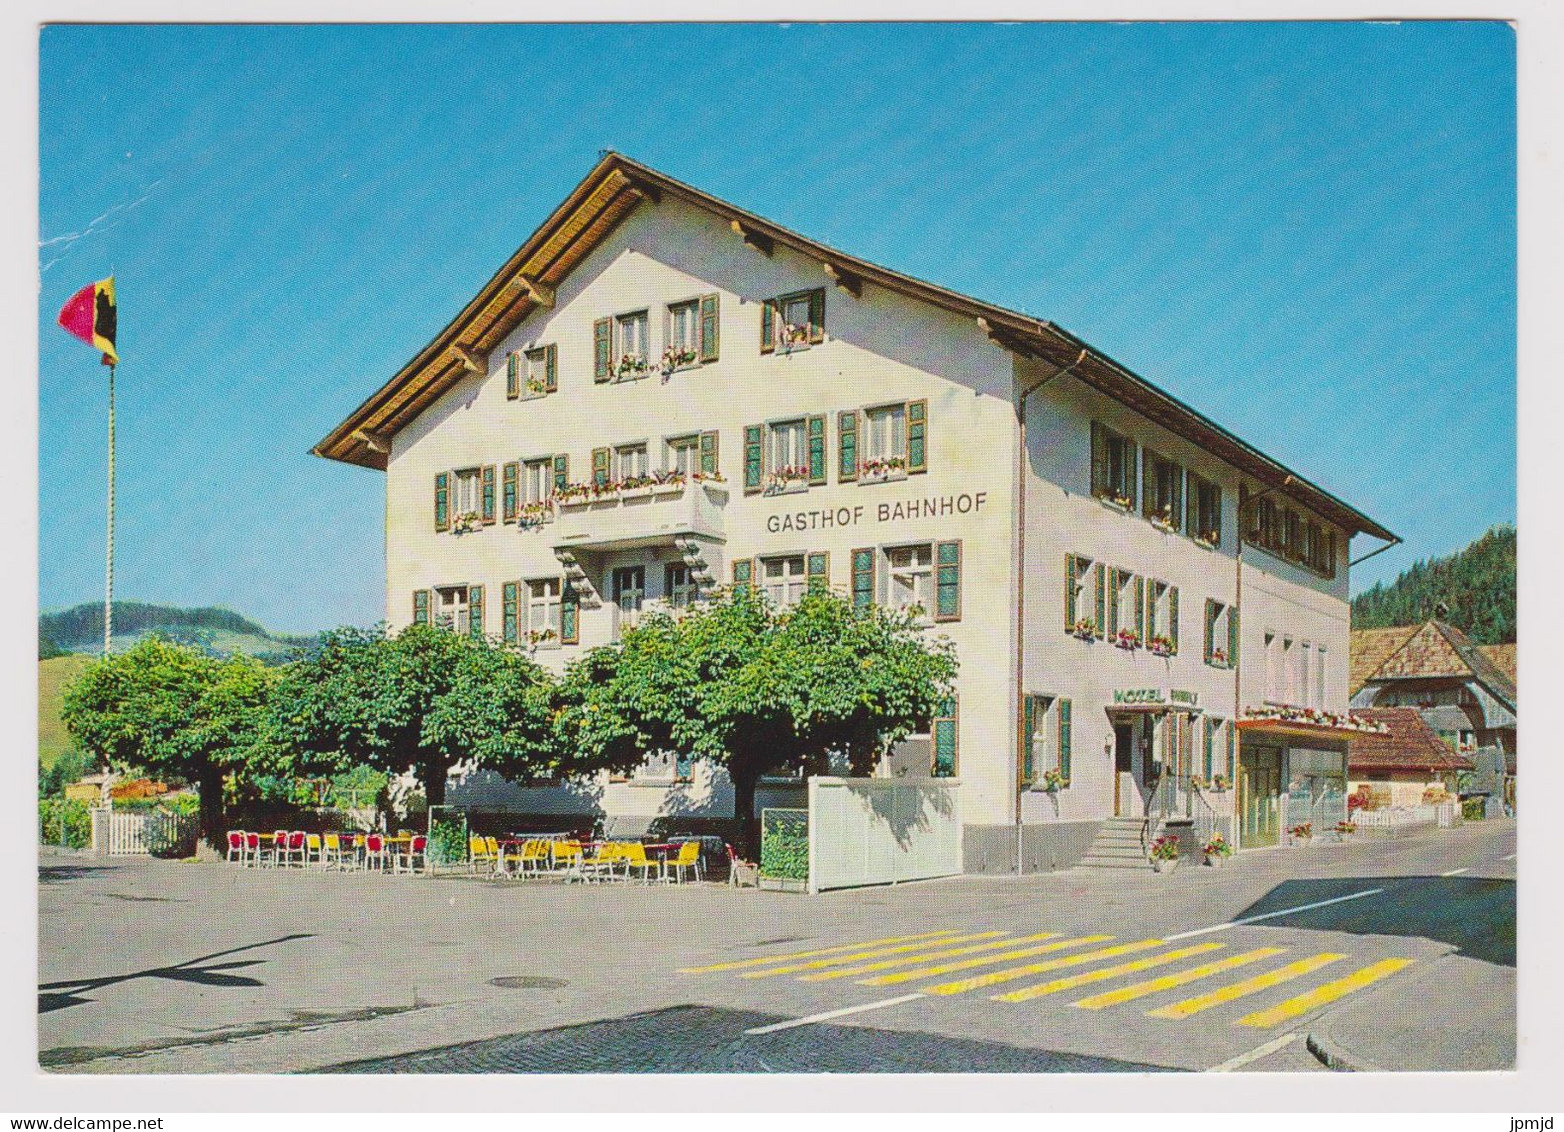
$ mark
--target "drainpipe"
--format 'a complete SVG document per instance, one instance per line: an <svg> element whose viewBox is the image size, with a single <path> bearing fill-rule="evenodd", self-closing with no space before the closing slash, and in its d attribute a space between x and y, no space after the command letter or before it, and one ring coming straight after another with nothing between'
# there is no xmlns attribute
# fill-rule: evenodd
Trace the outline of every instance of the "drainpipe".
<svg viewBox="0 0 1564 1132"><path fill-rule="evenodd" d="M1017 453L1018 484L1017 488L1016 619L1015 673L1017 741L1014 746L1015 761L1014 768L1016 847L1016 876L1023 875L1022 787L1020 777L1023 761L1023 744L1030 738L1022 734L1025 716L1025 677L1024 654L1026 572L1025 542L1028 457L1025 406L1028 397L1056 379L1072 372L1087 358L1089 351L1083 348L1076 360L1018 393L1016 404L1019 427L1019 443Z"/></svg>

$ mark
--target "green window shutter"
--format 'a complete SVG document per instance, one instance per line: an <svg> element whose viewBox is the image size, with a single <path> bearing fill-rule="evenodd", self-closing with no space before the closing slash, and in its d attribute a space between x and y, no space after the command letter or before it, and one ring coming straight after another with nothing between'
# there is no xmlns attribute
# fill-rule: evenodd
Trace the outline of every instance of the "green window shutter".
<svg viewBox="0 0 1564 1132"><path fill-rule="evenodd" d="M495 523L497 518L496 509L496 469L494 465L484 465L481 470L481 521L486 525L491 525Z"/></svg>
<svg viewBox="0 0 1564 1132"><path fill-rule="evenodd" d="M1229 608L1228 619L1229 640L1228 657L1228 667L1237 668L1239 660L1240 629L1238 608L1234 606Z"/></svg>
<svg viewBox="0 0 1564 1132"><path fill-rule="evenodd" d="M829 590L829 552L812 552L806 556L806 572L808 588L812 592Z"/></svg>
<svg viewBox="0 0 1564 1132"><path fill-rule="evenodd" d="M1155 487L1154 480L1148 480L1148 490L1143 491L1141 496L1142 514L1145 518L1152 518L1154 511L1154 494L1151 488ZM1148 449L1145 460L1148 477L1153 476L1153 455Z"/></svg>
<svg viewBox="0 0 1564 1132"><path fill-rule="evenodd" d="M774 352L776 340L776 300L767 300L762 303L761 316L760 339L760 350L762 354Z"/></svg>
<svg viewBox="0 0 1564 1132"><path fill-rule="evenodd" d="M412 621L413 625L423 625L427 626L430 622L430 592L427 588L413 591L413 600Z"/></svg>
<svg viewBox="0 0 1564 1132"><path fill-rule="evenodd" d="M557 344L550 344L545 347L545 389L549 392L556 392L558 387L557 362Z"/></svg>
<svg viewBox="0 0 1564 1132"><path fill-rule="evenodd" d="M752 583L753 577L753 560L748 558L734 559L731 565L733 583L735 590L748 589Z"/></svg>
<svg viewBox="0 0 1564 1132"><path fill-rule="evenodd" d="M592 465L593 485L600 487L604 486L609 482L610 474L610 448L603 447L592 449Z"/></svg>
<svg viewBox="0 0 1564 1132"><path fill-rule="evenodd" d="M962 552L960 540L936 543L935 550L936 584L936 601L935 620L941 622L957 621L961 619L962 605L961 583L962 563Z"/></svg>
<svg viewBox="0 0 1564 1132"><path fill-rule="evenodd" d="M1213 768L1214 729L1212 719L1208 717L1203 717L1203 777L1209 782L1214 773Z"/></svg>
<svg viewBox="0 0 1564 1132"><path fill-rule="evenodd" d="M558 454L553 457L553 486L556 493L563 490L569 483L569 459L568 454Z"/></svg>
<svg viewBox="0 0 1564 1132"><path fill-rule="evenodd" d="M1187 477L1187 489L1185 498L1184 519L1184 531L1192 537L1200 537L1198 522L1198 505L1200 490L1199 486L1200 482L1193 472L1188 472Z"/></svg>
<svg viewBox="0 0 1564 1132"><path fill-rule="evenodd" d="M1093 495L1101 496L1107 494L1109 475L1109 464L1106 437L1102 425L1094 421L1091 426L1091 491Z"/></svg>
<svg viewBox="0 0 1564 1132"><path fill-rule="evenodd" d="M1072 633L1077 619L1077 594L1076 581L1077 559L1074 554L1066 553L1065 558L1064 624L1065 633Z"/></svg>
<svg viewBox="0 0 1564 1132"><path fill-rule="evenodd" d="M826 438L826 417L822 415L813 415L808 417L806 422L809 481L810 485L824 485L827 481Z"/></svg>
<svg viewBox="0 0 1564 1132"><path fill-rule="evenodd" d="M1226 775L1230 785L1236 782L1236 722L1230 719L1225 725L1226 755Z"/></svg>
<svg viewBox="0 0 1564 1132"><path fill-rule="evenodd" d="M1116 633L1119 627L1120 605L1119 599L1121 572L1117 566L1109 569L1106 582L1107 588L1107 629L1109 633Z"/></svg>
<svg viewBox="0 0 1564 1132"><path fill-rule="evenodd" d="M1095 634L1098 639L1104 638L1106 630L1106 570L1103 564L1097 563L1094 567L1095 601Z"/></svg>
<svg viewBox="0 0 1564 1132"><path fill-rule="evenodd" d="M1173 655L1177 654L1179 650L1179 589L1174 586L1168 588L1165 595L1168 605L1169 638L1171 642Z"/></svg>
<svg viewBox="0 0 1564 1132"><path fill-rule="evenodd" d="M517 520L518 508L519 463L514 461L505 463L502 468L501 516L504 522L509 523Z"/></svg>
<svg viewBox="0 0 1564 1132"><path fill-rule="evenodd" d="M720 327L719 308L720 298L718 294L711 294L701 297L699 304L699 360L703 363L717 361L719 356L719 343Z"/></svg>
<svg viewBox="0 0 1564 1132"><path fill-rule="evenodd" d="M561 605L561 644L579 644L579 597L571 583L566 579L562 584Z"/></svg>
<svg viewBox="0 0 1564 1132"><path fill-rule="evenodd" d="M763 428L759 425L749 425L744 427L744 489L747 494L762 490L763 472Z"/></svg>
<svg viewBox="0 0 1564 1132"><path fill-rule="evenodd" d="M875 551L871 548L859 548L851 551L852 567L852 601L855 608L865 608L873 605L875 597Z"/></svg>
<svg viewBox="0 0 1564 1132"><path fill-rule="evenodd" d="M519 399L520 391L520 351L511 351L507 358L507 399Z"/></svg>
<svg viewBox="0 0 1564 1132"><path fill-rule="evenodd" d="M1026 694L1023 698L1023 716L1021 740L1020 784L1029 785L1034 779L1034 746L1036 697Z"/></svg>
<svg viewBox="0 0 1564 1132"><path fill-rule="evenodd" d="M448 531L450 523L449 502L449 472L440 472L435 475L434 504L434 525L437 532Z"/></svg>
<svg viewBox="0 0 1564 1132"><path fill-rule="evenodd" d="M1204 660L1209 663L1212 659L1215 646L1214 633L1217 610L1217 602L1207 598L1205 602L1204 625Z"/></svg>
<svg viewBox="0 0 1564 1132"><path fill-rule="evenodd" d="M471 636L475 638L482 638L484 634L485 611L484 602L484 587L480 585L469 585L469 631Z"/></svg>
<svg viewBox="0 0 1564 1132"><path fill-rule="evenodd" d="M824 337L825 305L826 298L824 288L814 289L809 294L809 320L808 341L812 344L817 344L823 341Z"/></svg>
<svg viewBox="0 0 1564 1132"><path fill-rule="evenodd" d="M1183 526L1184 516L1185 470L1182 466L1175 466L1173 474L1172 503L1172 510L1171 517L1175 529L1181 532L1187 529Z"/></svg>
<svg viewBox="0 0 1564 1132"><path fill-rule="evenodd" d="M1134 616L1133 631L1142 636L1143 644L1148 638L1145 631L1147 612L1146 578L1136 575L1133 580L1134 602Z"/></svg>
<svg viewBox="0 0 1564 1132"><path fill-rule="evenodd" d="M505 643L515 644L518 640L519 582L509 581L502 584L502 636Z"/></svg>
<svg viewBox="0 0 1564 1132"><path fill-rule="evenodd" d="M838 482L851 482L858 478L859 465L858 456L858 410L846 410L838 413Z"/></svg>
<svg viewBox="0 0 1564 1132"><path fill-rule="evenodd" d="M908 457L908 473L915 473L927 472L927 445L928 413L926 400L916 400L907 403L906 410Z"/></svg>
<svg viewBox="0 0 1564 1132"><path fill-rule="evenodd" d="M594 382L600 383L609 381L611 376L612 356L612 321L606 318L597 320L593 323L594 353Z"/></svg>
<svg viewBox="0 0 1564 1132"><path fill-rule="evenodd" d="M715 431L707 431L701 433L699 437L699 465L701 473L711 476L719 475L719 433Z"/></svg>
<svg viewBox="0 0 1564 1132"><path fill-rule="evenodd" d="M1058 731L1058 744L1059 768L1062 778L1068 783L1071 777L1072 733L1072 713L1071 700L1061 697L1057 702L1056 708Z"/></svg>
<svg viewBox="0 0 1564 1132"><path fill-rule="evenodd" d="M1127 492L1129 499L1129 508L1133 511L1137 504L1137 492L1140 481L1140 470L1141 464L1139 447L1132 442L1125 441L1126 454Z"/></svg>
<svg viewBox="0 0 1564 1132"><path fill-rule="evenodd" d="M955 777L958 765L958 723L957 708L954 699L946 699L936 709L938 713L932 724L933 738L933 761L932 774L936 777Z"/></svg>

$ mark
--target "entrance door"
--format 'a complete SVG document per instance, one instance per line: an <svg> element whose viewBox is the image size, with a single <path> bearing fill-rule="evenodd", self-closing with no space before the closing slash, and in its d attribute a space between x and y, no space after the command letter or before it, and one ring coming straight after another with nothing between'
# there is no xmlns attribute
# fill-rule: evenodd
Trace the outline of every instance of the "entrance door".
<svg viewBox="0 0 1564 1132"><path fill-rule="evenodd" d="M642 608L645 595L645 566L617 567L612 574L612 587L614 600L620 612L619 624L622 628L634 625Z"/></svg>
<svg viewBox="0 0 1564 1132"><path fill-rule="evenodd" d="M1279 748L1257 747L1243 747L1240 756L1238 791L1240 847L1248 848L1279 844L1281 800L1281 752Z"/></svg>
<svg viewBox="0 0 1564 1132"><path fill-rule="evenodd" d="M1114 784L1114 816L1133 816L1126 813L1125 794L1136 796L1133 784L1133 753L1135 729L1131 723L1115 723L1114 728L1115 743L1114 754L1115 765Z"/></svg>

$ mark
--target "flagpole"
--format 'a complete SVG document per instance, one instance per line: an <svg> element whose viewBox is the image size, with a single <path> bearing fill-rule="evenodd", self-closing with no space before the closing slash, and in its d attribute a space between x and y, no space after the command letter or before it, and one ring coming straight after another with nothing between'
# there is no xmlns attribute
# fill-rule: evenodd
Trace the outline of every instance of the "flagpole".
<svg viewBox="0 0 1564 1132"><path fill-rule="evenodd" d="M104 657L109 656L112 647L113 627L112 603L113 599L114 565L115 472L115 406L114 393L115 363L110 363L108 385L108 427L106 561L106 577L104 619Z"/></svg>

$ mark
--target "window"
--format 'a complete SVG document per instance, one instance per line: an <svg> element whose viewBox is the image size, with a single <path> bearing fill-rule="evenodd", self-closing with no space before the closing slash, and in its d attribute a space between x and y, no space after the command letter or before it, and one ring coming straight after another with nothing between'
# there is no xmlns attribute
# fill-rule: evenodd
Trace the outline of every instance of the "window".
<svg viewBox="0 0 1564 1132"><path fill-rule="evenodd" d="M1102 637L1105 621L1095 596L1101 588L1092 580L1101 574L1101 567L1095 565L1091 558L1070 554L1065 558L1065 600L1064 623L1065 632L1085 638Z"/></svg>
<svg viewBox="0 0 1564 1132"><path fill-rule="evenodd" d="M1026 697L1021 772L1022 785L1030 785L1044 781L1052 773L1058 776L1061 787L1068 787L1071 774L1071 700L1062 697L1035 695Z"/></svg>
<svg viewBox="0 0 1564 1132"><path fill-rule="evenodd" d="M1134 508L1137 468L1137 448L1132 441L1094 421L1092 427L1092 493L1125 508Z"/></svg>
<svg viewBox="0 0 1564 1132"><path fill-rule="evenodd" d="M920 545L894 548L887 551L889 588L888 604L895 609L914 609L925 614L932 609L933 573L932 547L929 543Z"/></svg>
<svg viewBox="0 0 1564 1132"><path fill-rule="evenodd" d="M670 563L665 566L664 583L664 593L666 602L671 609L678 610L688 609L698 597L697 585L693 580L688 566L683 563Z"/></svg>
<svg viewBox="0 0 1564 1132"><path fill-rule="evenodd" d="M1147 579L1145 583L1146 607L1146 643L1149 648L1161 655L1175 655L1178 651L1179 632L1178 619L1178 589L1163 582Z"/></svg>
<svg viewBox="0 0 1564 1132"><path fill-rule="evenodd" d="M1177 531L1183 529L1183 509L1184 472L1181 466L1148 450L1144 454L1144 481L1142 487L1142 508L1145 517Z"/></svg>
<svg viewBox="0 0 1564 1132"><path fill-rule="evenodd" d="M823 288L795 293L766 301L762 306L761 353L777 352L790 353L821 342L824 338L825 292Z"/></svg>
<svg viewBox="0 0 1564 1132"><path fill-rule="evenodd" d="M553 458L542 459L526 461L523 466L522 483L522 502L528 504L539 503L548 499L553 493Z"/></svg>
<svg viewBox="0 0 1564 1132"><path fill-rule="evenodd" d="M953 696L945 700L938 705L930 726L932 757L931 776L936 777L956 777L959 767L959 740L957 703Z"/></svg>
<svg viewBox="0 0 1564 1132"><path fill-rule="evenodd" d="M481 506L481 468L470 468L455 472L454 512L457 517L478 514Z"/></svg>
<svg viewBox="0 0 1564 1132"><path fill-rule="evenodd" d="M778 558L763 559L761 563L761 580L764 591L774 604L783 608L795 605L803 598L806 587L805 557L800 555Z"/></svg>
<svg viewBox="0 0 1564 1132"><path fill-rule="evenodd" d="M644 479L649 473L648 447L644 442L616 447L614 451L614 461L612 478L621 482L634 479Z"/></svg>
<svg viewBox="0 0 1564 1132"><path fill-rule="evenodd" d="M698 300L669 305L667 345L663 361L664 370L671 370L696 364L699 358L700 344L700 317Z"/></svg>
<svg viewBox="0 0 1564 1132"><path fill-rule="evenodd" d="M1230 785L1234 781L1236 770L1233 761L1235 754L1234 734L1230 725L1222 718L1205 716L1202 723L1202 751L1199 769L1202 777L1209 783L1217 776L1223 776Z"/></svg>
<svg viewBox="0 0 1564 1132"><path fill-rule="evenodd" d="M692 476L701 469L700 458L700 438L698 434L667 439L664 466L667 471L680 473L686 476Z"/></svg>
<svg viewBox="0 0 1564 1132"><path fill-rule="evenodd" d="M1191 508L1188 533L1198 540L1215 546L1220 545L1222 529L1222 495L1220 486L1189 473L1188 479Z"/></svg>
<svg viewBox="0 0 1564 1132"><path fill-rule="evenodd" d="M807 479L809 470L805 420L797 420L769 425L769 472L773 476L790 480Z"/></svg>
<svg viewBox="0 0 1564 1132"><path fill-rule="evenodd" d="M1205 604L1204 660L1207 664L1219 668L1234 668L1237 663L1238 631L1238 611L1233 607L1208 599Z"/></svg>
<svg viewBox="0 0 1564 1132"><path fill-rule="evenodd" d="M554 346L546 346L528 350L525 355L526 368L524 396L540 396L554 390L556 384L554 370Z"/></svg>
<svg viewBox="0 0 1564 1132"><path fill-rule="evenodd" d="M614 340L611 353L613 376L623 379L644 376L649 370L648 353L649 349L648 326L648 312L642 311L617 316L613 323Z"/></svg>
<svg viewBox="0 0 1564 1132"><path fill-rule="evenodd" d="M536 644L559 645L561 636L561 582L559 578L534 580L528 582L527 628L530 641Z"/></svg>
<svg viewBox="0 0 1564 1132"><path fill-rule="evenodd" d="M900 404L868 410L863 444L864 452L863 470L867 472L905 470L907 466L908 444L906 405Z"/></svg>
<svg viewBox="0 0 1564 1132"><path fill-rule="evenodd" d="M625 628L634 625L644 604L645 594L645 566L617 567L612 571L611 580L614 603L619 612L619 624Z"/></svg>
<svg viewBox="0 0 1564 1132"><path fill-rule="evenodd" d="M1315 650L1314 695L1314 701L1313 706L1323 710L1327 707L1326 702L1326 669L1327 651L1324 646L1317 646Z"/></svg>
<svg viewBox="0 0 1564 1132"><path fill-rule="evenodd" d="M437 627L465 634L471 631L469 596L469 590L467 586L438 587L435 592L436 600L436 612L435 623Z"/></svg>
<svg viewBox="0 0 1564 1132"><path fill-rule="evenodd" d="M1144 616L1144 590L1142 581L1131 572L1110 567L1107 585L1107 634L1115 642L1131 648L1139 647Z"/></svg>
<svg viewBox="0 0 1564 1132"><path fill-rule="evenodd" d="M648 784L661 785L691 781L693 761L689 755L660 752L647 758L635 775L635 780Z"/></svg>
<svg viewBox="0 0 1564 1132"><path fill-rule="evenodd" d="M1287 509L1283 517L1281 549L1284 557L1295 561L1304 559L1303 525L1301 518L1295 510Z"/></svg>

